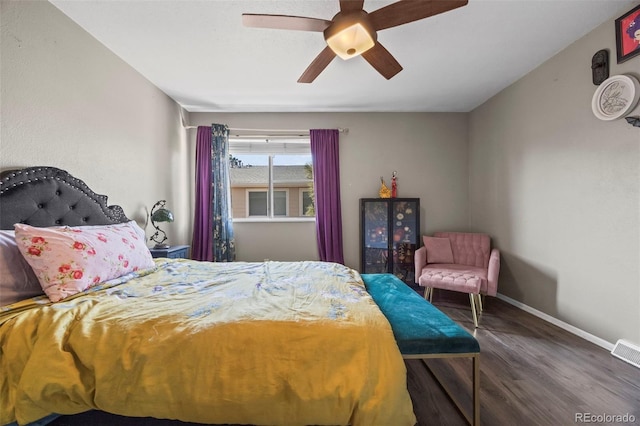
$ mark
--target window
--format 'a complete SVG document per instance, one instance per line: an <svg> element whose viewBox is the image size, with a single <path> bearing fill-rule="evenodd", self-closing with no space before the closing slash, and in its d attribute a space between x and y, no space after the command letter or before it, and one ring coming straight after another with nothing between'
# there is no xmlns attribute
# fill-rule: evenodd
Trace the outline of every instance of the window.
<svg viewBox="0 0 640 426"><path fill-rule="evenodd" d="M300 205L301 207L299 214L301 216L311 216L315 217L315 208L314 197L312 189L300 189L299 192L300 192L299 197L301 201Z"/></svg>
<svg viewBox="0 0 640 426"><path fill-rule="evenodd" d="M248 206L247 204L248 217L264 216L265 217L269 216L268 190L252 189L247 189L248 194L247 198ZM273 216L287 216L287 207L288 191L284 190L274 190L273 193L274 198L273 203Z"/></svg>
<svg viewBox="0 0 640 426"><path fill-rule="evenodd" d="M230 171L232 215L234 219L258 219L269 220L287 218L315 218L313 204L313 175L309 140L244 140L230 138Z"/></svg>
<svg viewBox="0 0 640 426"><path fill-rule="evenodd" d="M267 191L252 190L248 194L248 216L268 216L267 195Z"/></svg>

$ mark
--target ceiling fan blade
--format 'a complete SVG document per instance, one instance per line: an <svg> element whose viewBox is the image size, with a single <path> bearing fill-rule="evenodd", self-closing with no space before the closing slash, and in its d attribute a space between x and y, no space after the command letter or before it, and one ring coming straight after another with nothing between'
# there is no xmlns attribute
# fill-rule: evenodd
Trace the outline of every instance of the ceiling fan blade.
<svg viewBox="0 0 640 426"><path fill-rule="evenodd" d="M242 19L243 25L248 27L267 28L293 30L323 32L332 22L327 20L314 18L284 15L247 14L242 14Z"/></svg>
<svg viewBox="0 0 640 426"><path fill-rule="evenodd" d="M322 52L316 57L303 73L298 80L298 83L309 83L313 82L318 75L322 72L335 57L336 55L330 47L326 46Z"/></svg>
<svg viewBox="0 0 640 426"><path fill-rule="evenodd" d="M400 72L403 68L391 54L381 44L376 42L375 46L362 54L362 55L367 62L371 65L382 75L388 80Z"/></svg>
<svg viewBox="0 0 640 426"><path fill-rule="evenodd" d="M369 15L373 28L377 31L397 26L415 21L446 12L450 10L464 6L468 3L468 0L402 0L371 12Z"/></svg>
<svg viewBox="0 0 640 426"><path fill-rule="evenodd" d="M361 10L363 9L363 6L364 0L340 0L340 11L344 13L349 12Z"/></svg>

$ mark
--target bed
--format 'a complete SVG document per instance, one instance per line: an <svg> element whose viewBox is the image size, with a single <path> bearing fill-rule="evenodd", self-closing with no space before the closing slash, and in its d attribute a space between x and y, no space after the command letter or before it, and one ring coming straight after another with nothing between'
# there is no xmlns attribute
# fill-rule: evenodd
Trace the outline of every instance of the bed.
<svg viewBox="0 0 640 426"><path fill-rule="evenodd" d="M0 177L0 227L3 231L1 266L12 273L1 274L0 302L7 295L16 298L0 307L0 424L27 424L54 414L75 414L94 409L131 417L155 417L210 424L293 424L412 425L416 422L406 384L406 368L388 322L366 290L358 272L339 264L319 262L210 263L179 259L150 259L140 247L145 235L117 206L107 206L107 197L95 194L84 182L55 167L34 167L3 173ZM22 299L6 289L7 275L31 283L32 289L20 288ZM120 255L97 247L106 239L124 244L131 254ZM46 256L64 259L54 264ZM110 274L104 273L104 263L109 263Z"/></svg>

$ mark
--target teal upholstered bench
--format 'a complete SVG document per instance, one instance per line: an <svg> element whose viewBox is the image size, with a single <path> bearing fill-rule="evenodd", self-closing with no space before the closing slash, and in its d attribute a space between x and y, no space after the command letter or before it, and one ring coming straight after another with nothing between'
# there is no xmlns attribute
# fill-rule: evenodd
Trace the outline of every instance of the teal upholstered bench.
<svg viewBox="0 0 640 426"><path fill-rule="evenodd" d="M473 359L473 415L469 416L441 381L434 375L445 391L465 417L470 424L479 425L480 415L479 388L479 362L480 348L478 342L473 336L392 274L361 274L367 290L388 320L401 353L405 359L420 359L456 357L468 357Z"/></svg>

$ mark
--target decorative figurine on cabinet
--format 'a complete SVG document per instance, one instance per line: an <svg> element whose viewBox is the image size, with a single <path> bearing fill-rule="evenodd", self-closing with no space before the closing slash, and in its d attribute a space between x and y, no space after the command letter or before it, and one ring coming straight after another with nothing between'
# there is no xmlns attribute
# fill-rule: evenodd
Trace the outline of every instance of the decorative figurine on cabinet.
<svg viewBox="0 0 640 426"><path fill-rule="evenodd" d="M391 198L397 198L397 184L396 180L397 176L397 172L395 170L392 175L392 177L391 182L392 180Z"/></svg>
<svg viewBox="0 0 640 426"><path fill-rule="evenodd" d="M391 196L391 191L386 185L383 177L380 177L381 182L381 186L379 192L379 197L382 198L390 198Z"/></svg>

